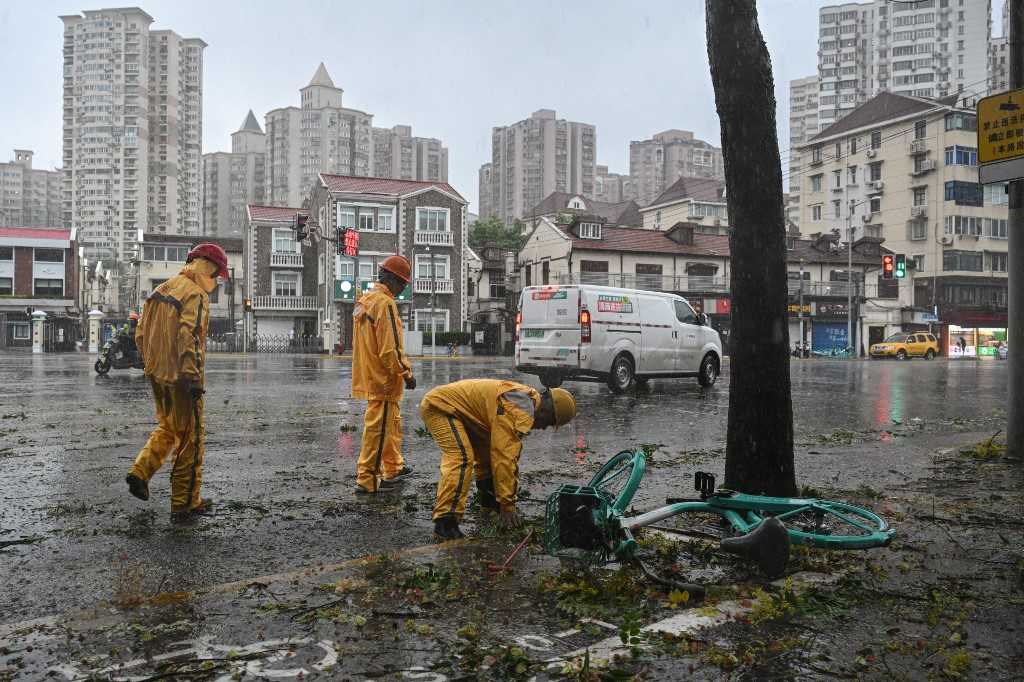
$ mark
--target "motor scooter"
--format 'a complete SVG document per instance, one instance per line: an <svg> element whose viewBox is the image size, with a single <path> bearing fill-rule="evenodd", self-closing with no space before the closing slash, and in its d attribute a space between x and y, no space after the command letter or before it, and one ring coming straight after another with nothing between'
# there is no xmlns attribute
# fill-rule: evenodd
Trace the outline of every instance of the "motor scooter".
<svg viewBox="0 0 1024 682"><path fill-rule="evenodd" d="M100 355L94 364L94 370L100 375L105 375L112 369L144 369L144 364L141 355L130 338L123 334L117 334L108 340L100 350Z"/></svg>

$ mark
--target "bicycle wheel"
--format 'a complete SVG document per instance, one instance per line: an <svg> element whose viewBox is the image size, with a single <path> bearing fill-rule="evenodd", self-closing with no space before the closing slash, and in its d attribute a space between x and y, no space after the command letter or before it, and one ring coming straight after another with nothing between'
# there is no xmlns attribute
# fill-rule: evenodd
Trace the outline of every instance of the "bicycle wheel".
<svg viewBox="0 0 1024 682"><path fill-rule="evenodd" d="M624 511L631 501L640 483L645 471L646 459L643 453L639 451L624 450L620 452L604 464L588 483L589 487L597 488L611 497L613 501L612 507L619 511Z"/></svg>
<svg viewBox="0 0 1024 682"><path fill-rule="evenodd" d="M821 548L844 549L859 549L883 546L889 543L894 533L887 521L870 510L847 503L827 500L802 500L803 504L773 515L785 523L792 542ZM747 512L752 521L762 517L753 512Z"/></svg>

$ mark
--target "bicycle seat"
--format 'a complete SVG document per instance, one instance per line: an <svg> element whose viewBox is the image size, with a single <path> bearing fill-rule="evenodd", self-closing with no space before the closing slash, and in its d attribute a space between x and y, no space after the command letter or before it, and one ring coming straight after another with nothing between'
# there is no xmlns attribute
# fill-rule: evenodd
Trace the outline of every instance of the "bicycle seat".
<svg viewBox="0 0 1024 682"><path fill-rule="evenodd" d="M723 539L720 545L723 550L757 562L760 569L767 577L777 577L784 572L788 563L790 540L789 535L783 523L774 517L768 517L751 532L739 537Z"/></svg>

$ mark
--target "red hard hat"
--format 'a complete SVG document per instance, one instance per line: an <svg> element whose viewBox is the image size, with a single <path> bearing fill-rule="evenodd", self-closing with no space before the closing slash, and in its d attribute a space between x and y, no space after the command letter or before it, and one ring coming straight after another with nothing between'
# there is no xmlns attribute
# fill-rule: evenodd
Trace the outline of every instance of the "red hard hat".
<svg viewBox="0 0 1024 682"><path fill-rule="evenodd" d="M190 262L198 257L204 258L212 262L218 266L218 270L215 276L227 279L229 276L227 257L225 252L220 246L210 243L203 243L194 247L187 255L186 262Z"/></svg>
<svg viewBox="0 0 1024 682"><path fill-rule="evenodd" d="M392 273L407 283L411 282L411 266L409 260L398 254L389 256L381 263L380 268Z"/></svg>

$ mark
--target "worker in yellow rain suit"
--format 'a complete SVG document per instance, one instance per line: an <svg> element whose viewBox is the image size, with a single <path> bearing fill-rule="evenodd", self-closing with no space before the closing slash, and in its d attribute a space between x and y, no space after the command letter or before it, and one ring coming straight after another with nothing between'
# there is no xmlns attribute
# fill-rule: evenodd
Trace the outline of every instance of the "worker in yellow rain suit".
<svg viewBox="0 0 1024 682"><path fill-rule="evenodd" d="M157 426L136 458L126 479L131 494L142 500L149 500L148 482L169 456L173 454L173 469L171 475L171 519L173 523L189 523L199 515L210 513L210 503L199 495L204 455L204 367L206 335L209 318L209 295L217 286L217 277L228 278L227 257L221 246L206 243L198 245L188 253L186 264L179 274L160 285L148 298L136 331L135 341L145 364L145 372L151 383L156 406Z"/></svg>
<svg viewBox="0 0 1024 682"><path fill-rule="evenodd" d="M367 400L361 449L357 465L355 494L368 494L390 487L413 472L411 467L405 465L401 450L402 437L399 404L405 387L411 390L417 385L404 349L403 328L394 297L411 281L411 267L408 260L398 255L391 255L381 263L377 284L356 301L353 316L352 398Z"/></svg>
<svg viewBox="0 0 1024 682"><path fill-rule="evenodd" d="M575 400L568 391L558 388L540 392L525 385L510 381L486 379L469 379L437 387L428 392L420 404L420 415L441 451L440 478L433 514L435 536L443 540L464 537L458 525L463 515L471 478L474 473L481 507L498 512L502 525L513 528L521 523L516 508L518 484L518 465L523 439L529 431L567 424L576 414Z"/></svg>

